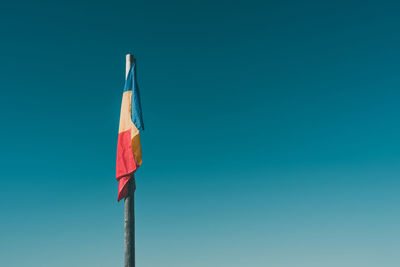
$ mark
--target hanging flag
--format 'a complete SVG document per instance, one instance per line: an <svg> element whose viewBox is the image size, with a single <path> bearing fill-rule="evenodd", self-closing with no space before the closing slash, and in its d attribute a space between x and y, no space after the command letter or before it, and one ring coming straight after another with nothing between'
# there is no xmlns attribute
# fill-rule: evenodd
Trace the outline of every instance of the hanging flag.
<svg viewBox="0 0 400 267"><path fill-rule="evenodd" d="M127 196L127 184L130 179L134 180L134 173L141 164L142 162L142 156L140 138L140 131L144 131L139 91L136 79L136 65L134 60L133 62L127 76L123 92L120 117L118 141L117 146L116 178L119 183L117 200L119 201Z"/></svg>

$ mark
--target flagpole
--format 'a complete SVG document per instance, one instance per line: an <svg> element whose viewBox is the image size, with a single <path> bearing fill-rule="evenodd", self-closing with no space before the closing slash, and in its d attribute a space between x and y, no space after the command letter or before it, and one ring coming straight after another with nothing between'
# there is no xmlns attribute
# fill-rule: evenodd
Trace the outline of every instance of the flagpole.
<svg viewBox="0 0 400 267"><path fill-rule="evenodd" d="M135 267L135 226L134 203L134 193L136 188L135 183L134 177L132 177L128 183L128 192L124 202L125 206L124 217L124 234L125 238L124 249L125 267ZM132 64L136 60L132 54L126 54L126 78L127 76Z"/></svg>

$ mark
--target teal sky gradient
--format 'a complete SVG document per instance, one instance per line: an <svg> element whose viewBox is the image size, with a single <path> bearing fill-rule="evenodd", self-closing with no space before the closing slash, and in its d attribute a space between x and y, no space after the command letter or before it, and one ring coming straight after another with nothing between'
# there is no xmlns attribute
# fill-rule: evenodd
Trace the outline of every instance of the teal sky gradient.
<svg viewBox="0 0 400 267"><path fill-rule="evenodd" d="M2 3L0 14L0 106L1 140L0 169L0 266L11 267L88 267L123 266L123 203L117 203L117 183L115 179L115 162L119 115L124 79L126 53L133 52L137 59L138 82L141 92L145 130L142 136L143 164L137 173L136 216L137 267L210 267L398 267L400 240L400 122L400 33L400 4L395 2L357 1L177 1L22 1Z"/></svg>

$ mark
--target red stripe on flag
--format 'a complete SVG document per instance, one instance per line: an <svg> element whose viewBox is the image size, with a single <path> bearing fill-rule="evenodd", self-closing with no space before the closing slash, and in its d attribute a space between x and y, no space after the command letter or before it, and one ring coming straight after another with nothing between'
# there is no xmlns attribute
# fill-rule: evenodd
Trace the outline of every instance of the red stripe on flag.
<svg viewBox="0 0 400 267"><path fill-rule="evenodd" d="M118 137L117 150L116 179L119 181L118 196L118 201L126 196L127 190L126 185L133 173L137 168L133 155L132 146L131 133L131 129L123 132L119 133Z"/></svg>
<svg viewBox="0 0 400 267"><path fill-rule="evenodd" d="M121 177L119 180L118 190L118 194L117 201L119 201L127 196L128 188L128 186L127 186L130 179L133 175L129 175L127 176Z"/></svg>

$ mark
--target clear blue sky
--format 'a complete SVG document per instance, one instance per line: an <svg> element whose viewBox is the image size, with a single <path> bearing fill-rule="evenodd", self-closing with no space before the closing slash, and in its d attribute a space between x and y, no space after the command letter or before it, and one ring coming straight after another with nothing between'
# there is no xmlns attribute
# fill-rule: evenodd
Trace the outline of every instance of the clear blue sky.
<svg viewBox="0 0 400 267"><path fill-rule="evenodd" d="M163 266L172 267L266 267L400 267L398 251L400 244L400 140L400 52L399 17L400 5L388 2L350 1L176 1L22 1L3 2L0 13L0 109L1 113L0 196L0 265L6 267L86 267L123 266L123 203L116 203L115 159L120 105L124 80L125 53L134 52L138 61L138 80L141 90L144 120L147 129L142 136L143 164L137 174L136 214L137 218L137 265L141 267Z"/></svg>

